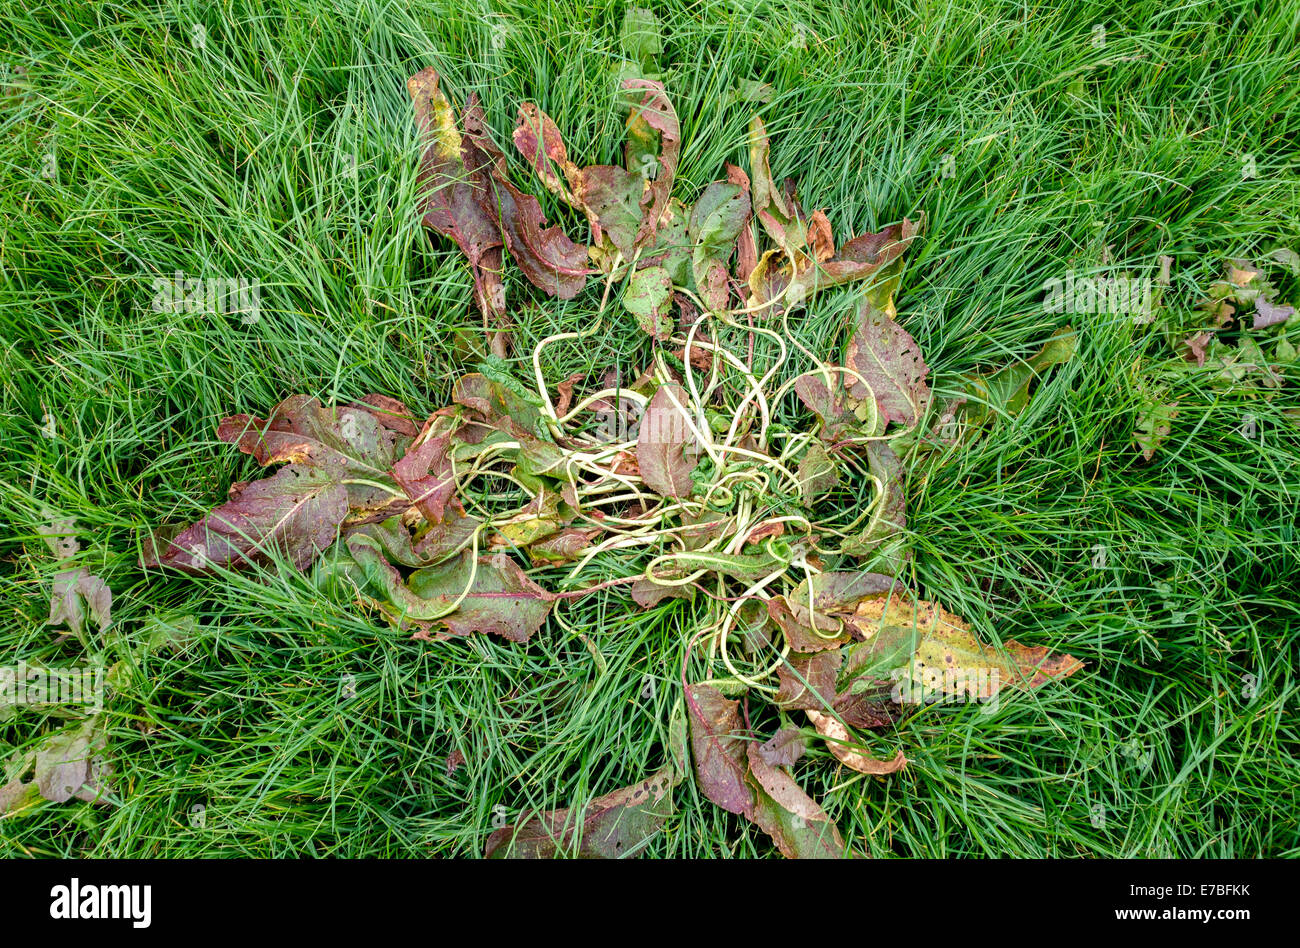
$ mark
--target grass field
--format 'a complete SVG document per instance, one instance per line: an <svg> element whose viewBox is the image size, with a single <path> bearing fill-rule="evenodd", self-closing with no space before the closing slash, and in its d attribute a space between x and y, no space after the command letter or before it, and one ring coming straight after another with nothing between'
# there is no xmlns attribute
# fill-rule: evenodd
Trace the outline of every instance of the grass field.
<svg viewBox="0 0 1300 948"><path fill-rule="evenodd" d="M214 438L220 416L264 412L293 392L343 400L384 392L425 413L446 402L453 377L472 368L484 344L468 271L454 246L418 226L415 137L405 78L434 64L457 99L479 92L498 142L507 143L520 101L536 101L565 128L570 148L587 161L615 160L624 135L615 100L624 4L601 1L85 3L0 1L3 101L0 285L0 664L135 663L105 704L117 805L43 802L0 820L0 852L13 856L474 856L499 823L529 808L579 805L658 769L692 611L677 600L643 613L614 590L567 605L565 622L588 633L606 664L553 622L526 647L487 636L434 644L413 642L286 568L225 579L146 574L137 563L145 529L198 516L257 466ZM683 121L682 184L698 189L742 156L754 109L772 132L774 173L797 175L804 203L858 234L924 211L926 234L909 253L897 311L925 353L939 397L957 392L961 374L1030 353L1067 321L1079 331L1079 353L1038 388L1028 408L949 457L926 456L908 474L913 583L993 640L1045 645L1087 661L1083 673L985 712L973 705L924 708L870 739L883 757L903 748L913 764L889 778L854 775L818 746L796 769L856 851L876 856L1300 856L1297 579L1300 575L1300 363L1280 367L1281 387L1222 363L1244 337L1300 343L1300 326L1221 329L1202 367L1181 343L1208 325L1200 303L1229 261L1300 246L1300 4L1234 2L1025 4L987 0L885 4L723 0L656 5L665 40L658 68ZM54 561L36 530L53 515L76 518L83 565L114 590L112 634L80 641L46 625ZM709 803L688 780L675 791L676 814L646 852L661 857L775 856L766 835ZM1156 276L1162 255L1173 259L1155 318L1044 311L1044 284L1070 274ZM154 310L154 278L244 279L260 286L260 319ZM557 304L512 278L519 372L538 338L588 321L601 287ZM595 343L556 351L548 376L643 365L651 344L623 312ZM797 327L806 345L832 352L861 288L822 295ZM32 747L69 712L24 706L0 723L0 759ZM1147 461L1132 438L1144 411L1177 402L1168 437ZM139 649L159 615L198 623L190 645L178 650ZM1277 268L1278 301L1300 302L1300 280ZM581 217L551 201L545 210L579 237ZM754 81L771 85L770 102L745 102Z"/></svg>

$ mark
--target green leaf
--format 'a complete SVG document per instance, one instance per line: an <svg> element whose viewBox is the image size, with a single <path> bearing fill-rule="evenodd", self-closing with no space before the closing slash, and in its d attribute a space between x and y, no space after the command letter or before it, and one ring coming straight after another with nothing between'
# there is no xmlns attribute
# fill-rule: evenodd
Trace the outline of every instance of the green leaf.
<svg viewBox="0 0 1300 948"><path fill-rule="evenodd" d="M672 278L663 266L652 266L635 271L628 280L623 297L623 305L636 319L642 329L657 340L665 340L671 337L673 329L671 310L674 292Z"/></svg>

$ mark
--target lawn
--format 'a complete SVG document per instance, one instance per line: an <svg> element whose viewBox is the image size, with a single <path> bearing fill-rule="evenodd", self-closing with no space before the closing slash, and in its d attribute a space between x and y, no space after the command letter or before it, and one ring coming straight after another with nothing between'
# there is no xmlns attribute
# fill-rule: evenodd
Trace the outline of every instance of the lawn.
<svg viewBox="0 0 1300 948"><path fill-rule="evenodd" d="M617 80L639 67L657 72L682 119L679 193L694 193L744 158L752 113L767 122L776 177L797 176L802 201L855 235L925 213L896 297L898 320L924 351L937 404L962 392L962 375L1028 356L1067 323L1079 334L1075 357L1044 376L1024 411L995 413L980 438L908 458L908 585L967 619L986 641L1041 645L1087 662L1078 675L998 703L924 706L864 738L878 757L905 751L908 768L881 778L843 769L819 741L793 771L858 853L876 856L1242 857L1300 855L1299 578L1300 574L1300 320L1255 330L1246 307L1227 325L1202 306L1235 259L1263 266L1278 303L1300 303L1300 281L1276 249L1300 249L1300 4L1256 3L765 2L654 3L664 47L650 64L627 59L623 2L390 2L3 3L0 234L0 440L0 664L116 667L101 718L114 773L111 803L40 801L0 818L0 852L10 856L479 856L490 832L529 810L581 805L663 767L682 658L698 614L682 599L641 611L617 587L572 601L525 646L484 634L432 644L410 638L281 562L231 576L194 577L140 568L141 539L158 524L193 521L259 468L214 434L223 415L263 414L295 392L343 403L377 391L428 415L487 352L469 270L454 245L419 225L418 147L406 77L434 65L455 102L477 92L496 142L508 146L520 102L534 101L557 120L584 163L619 161L624 135ZM654 857L771 857L778 851L759 828L713 805L689 778L674 790L675 813L643 849ZM54 519L75 518L81 565L112 588L112 626L77 637L47 623L56 562L37 530ZM506 278L514 327L510 370L529 380L537 340L591 323L602 280L565 303L542 295L514 272ZM616 306L590 341L547 349L547 382L645 368L654 343ZM1147 315L1048 306L1048 288L1065 279L1152 279L1157 288ZM155 306L160 288L175 279L242 280L259 294L256 317ZM864 288L851 285L819 294L793 325L804 346L836 354ZM12 762L79 717L75 708L0 708L0 759ZM585 241L584 218L544 193L546 217ZM157 647L159 625L187 629L183 646ZM544 194L512 151L513 177Z"/></svg>

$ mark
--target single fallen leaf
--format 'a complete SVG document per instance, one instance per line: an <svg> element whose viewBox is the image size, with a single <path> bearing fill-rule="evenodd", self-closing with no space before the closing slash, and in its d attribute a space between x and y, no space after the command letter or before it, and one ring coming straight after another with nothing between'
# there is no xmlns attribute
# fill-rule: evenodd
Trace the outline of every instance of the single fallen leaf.
<svg viewBox="0 0 1300 948"><path fill-rule="evenodd" d="M846 854L844 842L837 828L823 809L802 790L789 774L765 760L757 745L751 742L748 747L748 760L753 778L758 785L753 821L769 835L786 858L843 858Z"/></svg>
<svg viewBox="0 0 1300 948"><path fill-rule="evenodd" d="M112 593L106 582L86 569L74 565L74 558L80 550L80 544L76 537L75 521L71 518L64 518L36 528L62 566L52 577L49 626L66 625L75 636L81 637L85 628L87 612L96 624L101 635L106 632L111 622Z"/></svg>
<svg viewBox="0 0 1300 948"><path fill-rule="evenodd" d="M37 751L35 759L35 782L42 796L51 802L62 803L74 797L87 802L106 803L105 795L112 792L108 784L112 771L103 754L106 736L97 717L90 717L80 725L57 732L47 738Z"/></svg>
<svg viewBox="0 0 1300 948"><path fill-rule="evenodd" d="M1201 331L1183 341L1183 345L1189 350L1183 355L1186 361L1195 361L1199 367L1204 366L1206 358L1206 347L1214 340L1214 332Z"/></svg>
<svg viewBox="0 0 1300 948"><path fill-rule="evenodd" d="M416 126L423 149L417 181L422 201L422 224L455 241L469 262L475 286L474 297L486 323L506 328L504 287L501 279L503 235L491 205L492 194L486 171L487 159L462 138L451 104L439 88L439 74L431 66L409 78L406 85L414 106Z"/></svg>
<svg viewBox="0 0 1300 948"><path fill-rule="evenodd" d="M550 811L497 830L490 835L485 850L485 858L512 858L541 859L567 856L582 858L616 859L637 855L647 841L660 831L672 810L672 790L678 781L675 769L670 764L645 780L594 799L582 809L567 808Z"/></svg>
<svg viewBox="0 0 1300 948"><path fill-rule="evenodd" d="M168 567L194 574L210 573L216 568L236 569L268 560L274 547L281 549L300 570L307 566L332 544L349 511L348 488L332 470L289 463L269 478L232 485L228 501L192 525L163 528L143 540L141 567Z"/></svg>
<svg viewBox="0 0 1300 948"><path fill-rule="evenodd" d="M1252 329L1260 329L1286 322L1296 311L1295 307L1288 305L1277 305L1261 296L1256 298L1254 303L1256 312L1253 319Z"/></svg>
<svg viewBox="0 0 1300 948"><path fill-rule="evenodd" d="M740 735L741 727L738 701L728 700L713 686L701 684L687 685L685 696L690 725L690 736L697 782L706 797L729 812L752 818L755 802L754 791L747 781L747 764L746 739Z"/></svg>
<svg viewBox="0 0 1300 948"><path fill-rule="evenodd" d="M1028 691L1081 670L1085 664L1071 655L1050 653L1046 647L1026 647L1011 639L999 650L981 643L965 621L932 602L913 599L907 592L896 591L864 597L856 604L852 624L861 634L866 645L854 647L844 668L847 675L879 678L886 668L895 667L904 677L928 689L980 698L990 698L1007 687ZM916 642L910 662L898 660Z"/></svg>
<svg viewBox="0 0 1300 948"><path fill-rule="evenodd" d="M885 313L867 301L860 308L856 330L848 345L845 362L868 382L870 389L854 379L848 391L861 400L874 396L882 423L894 422L910 427L918 423L927 411L931 396L926 379L929 370L916 343L908 333Z"/></svg>
<svg viewBox="0 0 1300 948"><path fill-rule="evenodd" d="M870 775L883 775L897 772L909 763L901 750L891 760L883 761L870 756L863 747L852 739L845 727L832 716L811 709L804 712L825 740L832 754L846 766L857 772Z"/></svg>
<svg viewBox="0 0 1300 948"><path fill-rule="evenodd" d="M694 489L691 475L697 465L696 439L690 431L685 407L690 401L683 386L671 383L660 387L647 405L639 426L637 448L637 464L645 484L663 497L688 497Z"/></svg>
<svg viewBox="0 0 1300 948"><path fill-rule="evenodd" d="M674 294L672 279L662 266L652 266L635 271L628 280L624 291L623 300L624 307L636 318L638 324L647 334L660 341L666 340L671 337L673 329L671 310Z"/></svg>

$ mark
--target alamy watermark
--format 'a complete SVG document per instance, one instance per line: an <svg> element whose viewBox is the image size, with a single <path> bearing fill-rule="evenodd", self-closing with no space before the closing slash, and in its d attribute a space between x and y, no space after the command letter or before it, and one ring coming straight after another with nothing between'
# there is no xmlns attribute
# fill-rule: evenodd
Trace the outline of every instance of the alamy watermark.
<svg viewBox="0 0 1300 948"><path fill-rule="evenodd" d="M104 669L99 667L50 668L29 665L21 661L15 666L0 666L0 708L19 706L58 705L83 705L94 712L102 711L104 696Z"/></svg>
<svg viewBox="0 0 1300 948"><path fill-rule="evenodd" d="M1045 293L1044 308L1048 313L1085 315L1096 314L1127 315L1137 320L1149 320L1154 314L1153 294L1155 283L1150 277L1098 276L1081 276L1068 269L1064 277L1049 280L1042 286Z"/></svg>
<svg viewBox="0 0 1300 948"><path fill-rule="evenodd" d="M244 323L251 324L259 321L261 313L261 284L242 277L232 278L221 277L215 278L190 277L177 270L172 279L157 276L152 283L154 294L152 305L153 312L184 312L192 314L221 315L239 315Z"/></svg>

